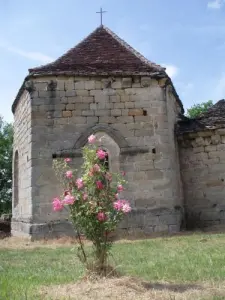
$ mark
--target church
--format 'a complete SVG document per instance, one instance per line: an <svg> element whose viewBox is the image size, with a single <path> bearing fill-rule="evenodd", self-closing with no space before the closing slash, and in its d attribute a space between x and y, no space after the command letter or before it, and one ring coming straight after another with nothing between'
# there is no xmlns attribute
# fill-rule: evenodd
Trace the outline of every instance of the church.
<svg viewBox="0 0 225 300"><path fill-rule="evenodd" d="M120 225L120 230L150 234L156 232L178 232L182 229L198 228L223 225L225 221L225 101L221 100L206 113L195 119L185 117L182 103L169 76L164 68L148 60L130 46L109 29L101 25L82 41L52 63L31 69L21 86L12 106L14 117L13 183L12 220L12 235L37 238L59 237L64 235L73 236L74 232L66 212L52 212L52 199L60 193L60 187L52 168L53 160L60 157L72 157L74 164L78 169L82 162L81 149L87 142L89 135L105 136L101 145L109 152L109 168L112 172L125 171L128 184L124 197L131 202L132 211Z"/></svg>

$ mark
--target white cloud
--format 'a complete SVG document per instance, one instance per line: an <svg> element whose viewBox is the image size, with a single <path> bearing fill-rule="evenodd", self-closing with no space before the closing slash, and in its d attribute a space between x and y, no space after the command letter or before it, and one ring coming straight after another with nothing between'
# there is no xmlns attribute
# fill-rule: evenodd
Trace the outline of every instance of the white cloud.
<svg viewBox="0 0 225 300"><path fill-rule="evenodd" d="M170 77L173 79L176 77L179 72L179 68L174 65L170 64L162 64L162 66L166 68L166 72L169 76Z"/></svg>
<svg viewBox="0 0 225 300"><path fill-rule="evenodd" d="M34 52L24 51L20 49L13 47L7 47L6 49L11 52L19 55L29 59L32 60L37 61L41 63L48 63L53 61L54 59L51 57L39 52Z"/></svg>
<svg viewBox="0 0 225 300"><path fill-rule="evenodd" d="M209 1L207 5L208 8L211 9L219 9L223 6L224 2L224 0L211 0L213 1Z"/></svg>

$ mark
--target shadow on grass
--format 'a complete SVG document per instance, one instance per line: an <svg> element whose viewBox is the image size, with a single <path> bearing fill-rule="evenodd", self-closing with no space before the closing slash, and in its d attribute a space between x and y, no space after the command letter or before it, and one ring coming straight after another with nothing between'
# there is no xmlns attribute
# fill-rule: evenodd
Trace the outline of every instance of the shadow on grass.
<svg viewBox="0 0 225 300"><path fill-rule="evenodd" d="M173 284L153 283L143 282L142 284L145 289L150 290L148 289L152 290L152 289L160 291L166 290L181 293L183 293L189 290L200 290L204 289L200 286L195 284Z"/></svg>

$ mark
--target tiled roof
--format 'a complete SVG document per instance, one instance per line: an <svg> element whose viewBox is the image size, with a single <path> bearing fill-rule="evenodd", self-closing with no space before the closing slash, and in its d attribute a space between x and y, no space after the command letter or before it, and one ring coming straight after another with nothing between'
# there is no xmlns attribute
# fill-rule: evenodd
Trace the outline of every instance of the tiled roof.
<svg viewBox="0 0 225 300"><path fill-rule="evenodd" d="M225 101L223 98L210 108L209 108L207 112L201 114L199 117L192 119L182 116L180 121L178 121L177 126L177 131L178 135L185 133L195 132L207 130L220 128L225 127Z"/></svg>
<svg viewBox="0 0 225 300"><path fill-rule="evenodd" d="M151 62L145 58L110 30L104 26L100 26L81 42L55 61L46 65L35 68L29 70L30 74L39 75L55 74L56 75L64 74L87 75L147 75L156 72L165 73L165 69L157 64Z"/></svg>

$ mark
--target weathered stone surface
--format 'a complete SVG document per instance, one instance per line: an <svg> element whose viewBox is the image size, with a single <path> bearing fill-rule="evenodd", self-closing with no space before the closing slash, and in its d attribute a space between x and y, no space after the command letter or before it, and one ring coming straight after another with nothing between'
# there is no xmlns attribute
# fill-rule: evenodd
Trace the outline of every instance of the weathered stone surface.
<svg viewBox="0 0 225 300"><path fill-rule="evenodd" d="M40 84L35 92L35 98L30 101L29 97L22 97L15 114L15 146L19 151L19 166L22 171L21 183L18 203L13 212L14 220L12 234L32 236L36 238L48 236L48 227L52 227L51 236L71 235L69 225L65 225L66 213L53 213L50 199L61 194L60 188L57 182L52 169L52 158L53 154L61 157L72 156L74 160L73 165L79 168L81 164L81 149L86 143L89 135L93 133L102 137L102 145L108 150L111 161L110 167L113 172L124 169L129 183L127 189L124 193L124 197L131 200L133 211L121 225L123 229L146 231L164 230L163 225L159 221L159 217L163 212L148 212L152 208L158 208L166 203L172 210L175 202L182 205L182 196L180 192L180 185L179 172L177 171L178 155L174 146L174 135L173 130L176 119L176 100L173 95L167 98L169 110L161 106L162 89L148 77L136 78L127 77L105 78L63 76L57 79L56 91L50 91L46 88L51 80L50 76L46 82ZM176 225L168 218L163 221L169 230L170 226L180 226L178 218ZM30 221L25 221L24 215L31 217ZM158 128L153 127L156 120ZM200 147L196 154L200 154ZM167 110L170 115L166 116ZM198 159L203 159L201 155Z"/></svg>

